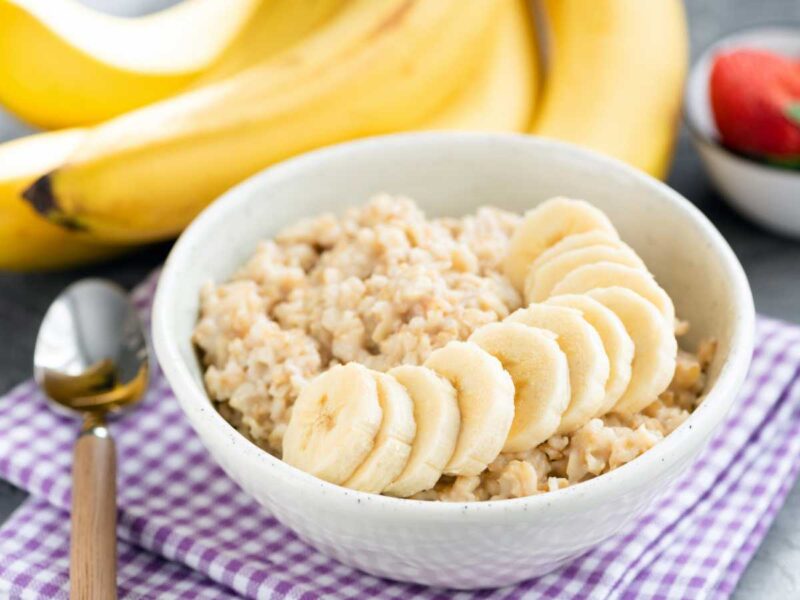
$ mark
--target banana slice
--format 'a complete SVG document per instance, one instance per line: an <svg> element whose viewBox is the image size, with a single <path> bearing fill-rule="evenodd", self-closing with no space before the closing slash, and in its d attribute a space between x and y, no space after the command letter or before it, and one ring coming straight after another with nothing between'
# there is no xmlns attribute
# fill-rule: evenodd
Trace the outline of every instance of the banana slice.
<svg viewBox="0 0 800 600"><path fill-rule="evenodd" d="M568 364L571 396L569 404L562 417L556 433L567 434L575 431L591 419L603 406L606 393L605 388L609 375L609 361L598 332L586 321L577 309L541 304L532 304L528 307L518 310L506 318L507 322L519 323L552 331L558 336L557 341L567 360Z"/></svg>
<svg viewBox="0 0 800 600"><path fill-rule="evenodd" d="M381 493L403 470L408 462L416 432L416 427L412 401L405 389L397 380L387 374L371 371L377 385L377 394L383 417L372 450L364 461L343 485L349 488L372 493ZM344 444L350 443L347 437L338 442Z"/></svg>
<svg viewBox="0 0 800 600"><path fill-rule="evenodd" d="M618 248L622 247L631 249L630 247L619 239L616 234L611 234L604 230L593 230L585 232L569 235L546 250L539 255L529 268L532 268L534 264L541 264L565 252L598 245Z"/></svg>
<svg viewBox="0 0 800 600"><path fill-rule="evenodd" d="M556 284L566 277L569 273L583 266L600 262L609 262L647 271L643 262L634 251L626 247L612 247L601 245L596 245L564 252L548 261L539 264L539 259L532 264L526 277L524 291L526 303L541 302L548 298Z"/></svg>
<svg viewBox="0 0 800 600"><path fill-rule="evenodd" d="M396 379L406 390L412 401L417 430L408 462L401 474L382 492L391 496L407 497L432 488L440 478L444 469L454 452L460 428L460 416L455 389L447 380L426 367L403 365L392 369L387 373Z"/></svg>
<svg viewBox="0 0 800 600"><path fill-rule="evenodd" d="M461 426L455 450L443 472L448 475L474 476L479 474L498 456L504 445L514 417L514 386L511 378L497 359L472 342L454 342L434 351L424 364L446 378L455 387L461 416Z"/></svg>
<svg viewBox="0 0 800 600"><path fill-rule="evenodd" d="M628 387L632 372L632 363L634 356L634 344L619 317L607 307L589 296L572 294L552 297L545 302L548 304L573 308L581 311L583 317L599 334L609 361L610 371L605 390L605 398L601 407L594 417L600 417L611 410Z"/></svg>
<svg viewBox="0 0 800 600"><path fill-rule="evenodd" d="M503 447L503 452L524 452L547 440L557 429L570 400L569 371L565 354L559 347L552 332L515 322L504 322L485 325L476 330L469 339L498 359L512 378L515 388L515 404L514 417L510 431Z"/></svg>
<svg viewBox="0 0 800 600"><path fill-rule="evenodd" d="M337 484L343 484L374 449L375 439L381 425L383 413L379 401L375 379L367 368L354 362L349 364L336 366L314 378L301 392L292 409L292 414L283 439L283 461L326 481Z"/></svg>
<svg viewBox="0 0 800 600"><path fill-rule="evenodd" d="M674 327L675 315L675 308L669 296L658 284L652 275L645 271L627 266L608 262L600 262L594 264L581 267L571 272L553 288L552 295L573 294L585 293L593 289L618 286L630 289L652 303L670 325Z"/></svg>
<svg viewBox="0 0 800 600"><path fill-rule="evenodd" d="M526 213L525 217L512 236L508 252L503 265L505 274L518 290L523 290L526 274L531 263L543 252L569 235L591 231L600 230L617 237L617 233L607 216L601 211L585 201L558 197L548 200Z"/></svg>
<svg viewBox="0 0 800 600"><path fill-rule="evenodd" d="M667 323L651 303L629 289L621 287L611 287L589 291L589 295L616 313L624 325L635 346L631 378L627 388L614 407L614 411L630 414L639 411L655 400L659 394L667 388L675 372L677 349L677 343L671 323Z"/></svg>

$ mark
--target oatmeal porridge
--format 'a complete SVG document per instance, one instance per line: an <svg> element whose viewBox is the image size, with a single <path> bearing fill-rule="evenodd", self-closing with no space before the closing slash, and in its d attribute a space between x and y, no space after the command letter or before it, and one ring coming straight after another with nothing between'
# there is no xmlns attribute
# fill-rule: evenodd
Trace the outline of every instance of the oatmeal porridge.
<svg viewBox="0 0 800 600"><path fill-rule="evenodd" d="M370 372L385 373L400 365L425 365L435 351L466 340L479 328L501 321L528 305L524 290L509 272L507 259L513 251L515 233L524 230L523 217L489 206L462 218L428 219L410 198L382 195L339 216L327 214L286 227L272 240L262 241L251 258L226 282L209 282L203 287L194 341L203 359L205 385L219 412L246 437L277 457L285 456L284 439L290 424L299 429L301 417L292 418L292 409L301 394L310 395L311 382L338 371L333 367L355 363ZM508 379L510 410L498 417L500 446L483 454L481 466L460 469L446 464L448 456L462 449L470 420L461 398L468 383L442 375L437 377L461 407L461 432L449 442L420 419L418 401L411 388L395 390L415 412L417 424L412 426L393 480L422 460L423 442L440 453L450 443L439 469L416 481L428 481L424 488L400 495L421 499L459 502L520 497L555 490L607 472L638 457L681 424L701 399L715 343L706 340L694 352L678 351L664 384L649 398L628 399L637 410L594 411L576 429L552 433L523 451L500 451L510 428L521 418L521 382L506 375L497 359L486 354L486 366ZM378 378L379 385L371 384L373 418L359 422L359 432L371 428L357 474L367 468L369 452L378 453L388 426L387 399L395 384ZM583 230L565 231L572 247L602 239L614 227L599 218ZM581 381L560 387L573 397L549 402L563 411L574 403ZM596 375L605 373L600 388L616 367L602 355ZM320 418L337 418L339 411L309 416L307 427L317 427ZM352 470L325 479L348 486ZM678 322L669 335L683 334L688 325ZM632 376L642 378L634 361ZM593 343L608 342L593 333ZM549 334L553 339L566 340L564 335Z"/></svg>

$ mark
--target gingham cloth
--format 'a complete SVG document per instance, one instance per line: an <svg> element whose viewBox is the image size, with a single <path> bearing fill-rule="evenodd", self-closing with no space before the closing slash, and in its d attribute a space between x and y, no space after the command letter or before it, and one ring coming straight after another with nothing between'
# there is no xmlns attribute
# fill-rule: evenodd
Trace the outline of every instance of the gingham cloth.
<svg viewBox="0 0 800 600"><path fill-rule="evenodd" d="M456 593L377 579L343 566L306 546L231 482L211 460L186 422L162 375L156 370L149 393L140 408L113 426L119 453L119 581L122 598L221 598L239 595L252 598L514 598L524 596L550 598L728 598L795 480L800 460L800 328L760 317L757 328L757 348L749 376L732 413L702 457L680 481L629 529L555 572L513 587L474 593ZM0 475L33 494L0 530L0 598L66 598L68 566L68 508L70 499L70 465L77 424L50 411L33 383L26 381L0 400ZM146 322L155 282L154 276L133 293Z"/></svg>

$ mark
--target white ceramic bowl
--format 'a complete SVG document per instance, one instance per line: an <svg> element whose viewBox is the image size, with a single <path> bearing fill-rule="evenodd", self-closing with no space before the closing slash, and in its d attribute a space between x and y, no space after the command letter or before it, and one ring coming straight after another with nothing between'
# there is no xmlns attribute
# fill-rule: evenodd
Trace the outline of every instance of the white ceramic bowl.
<svg viewBox="0 0 800 600"><path fill-rule="evenodd" d="M177 242L163 270L155 301L153 331L158 359L182 407L206 447L232 479L309 544L344 563L379 576L440 586L471 588L509 584L550 571L625 527L693 461L734 402L751 358L755 315L749 286L739 262L718 232L694 206L663 184L612 159L565 144L521 135L449 133L425 133L375 138L316 151L274 167L231 190L201 214ZM199 288L205 280L224 281L254 250L257 242L298 219L360 203L380 190L406 194L416 199L429 215L461 215L489 203L520 213L557 194L589 199L608 213L623 237L640 254L674 299L679 315L692 321L690 344L707 335L719 339L719 350L712 366L708 396L687 422L647 453L611 473L564 490L520 499L468 504L420 502L361 493L326 483L277 460L242 437L214 410L203 388L200 368L190 337L197 318Z"/></svg>
<svg viewBox="0 0 800 600"><path fill-rule="evenodd" d="M741 157L729 151L719 143L719 135L714 122L708 91L709 78L714 56L721 51L744 47L770 50L789 56L800 56L800 27L771 26L745 30L723 38L703 52L691 70L685 93L685 118L693 140L711 180L728 202L743 215L769 229L785 235L800 236L800 172L761 163Z"/></svg>

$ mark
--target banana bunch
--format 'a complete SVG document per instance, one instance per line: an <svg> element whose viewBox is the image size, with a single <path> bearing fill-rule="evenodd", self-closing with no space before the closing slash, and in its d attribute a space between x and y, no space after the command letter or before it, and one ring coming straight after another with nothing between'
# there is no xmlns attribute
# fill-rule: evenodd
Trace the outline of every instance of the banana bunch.
<svg viewBox="0 0 800 600"><path fill-rule="evenodd" d="M454 341L432 352L423 366L400 366L382 374L355 363L334 367L315 378L298 396L283 441L283 460L328 482L363 491L405 497L433 488L441 476L478 476L502 452L527 452L554 435L572 434L591 420L613 411L630 414L640 411L669 386L675 370L677 350L672 302L634 251L624 244L606 216L587 202L555 198L530 211L514 235L503 269L522 289L529 304L500 321L479 327L466 342ZM545 279L544 287L530 289L530 281Z"/></svg>
<svg viewBox="0 0 800 600"><path fill-rule="evenodd" d="M149 17L127 19L98 14L72 0L0 0L0 102L26 121L48 128L81 127L79 144L59 158L0 175L0 220L15 219L21 232L36 218L22 204L19 181L29 184L25 196L42 218L74 232L66 234L51 228L51 242L28 246L18 238L14 252L0 238L0 270L63 265L54 255L73 256L71 244L93 244L96 252L81 250L68 263L104 257L108 246L128 246L173 237L208 203L237 182L275 162L313 148L374 134L423 129L459 129L531 132L574 141L613 154L660 176L669 163L685 63L685 24L680 0L609 0L588 9L582 0L542 0L537 12L521 0L189 0ZM45 156L56 157L61 147L54 134L43 134L36 142ZM536 45L534 22L548 34ZM0 147L6 156L18 153L19 146ZM540 62L548 67L540 94Z"/></svg>

